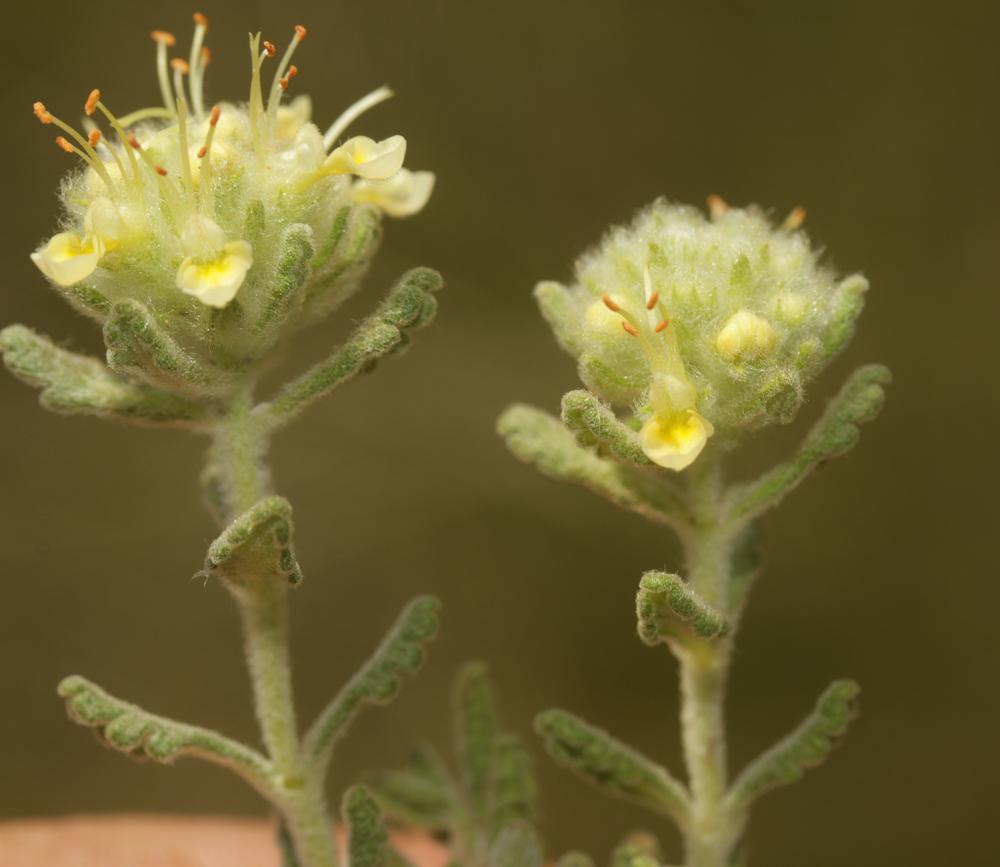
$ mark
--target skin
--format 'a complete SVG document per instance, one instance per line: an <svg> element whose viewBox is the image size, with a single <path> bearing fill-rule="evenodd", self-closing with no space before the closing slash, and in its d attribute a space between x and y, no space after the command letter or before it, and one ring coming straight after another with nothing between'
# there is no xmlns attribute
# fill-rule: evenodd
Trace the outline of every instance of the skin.
<svg viewBox="0 0 1000 867"><path fill-rule="evenodd" d="M266 821L225 817L178 817L163 815L110 815L0 822L0 846L4 867L139 867L276 867L279 863L272 825ZM442 847L420 834L402 832L394 835L396 849L419 867L446 867L448 854Z"/></svg>

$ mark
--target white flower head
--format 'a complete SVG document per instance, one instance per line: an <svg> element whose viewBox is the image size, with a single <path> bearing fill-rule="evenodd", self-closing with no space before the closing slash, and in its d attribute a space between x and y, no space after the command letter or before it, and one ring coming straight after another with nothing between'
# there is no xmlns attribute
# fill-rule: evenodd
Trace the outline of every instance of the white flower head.
<svg viewBox="0 0 1000 867"><path fill-rule="evenodd" d="M397 173L387 180L381 181L362 179L356 182L352 189L352 200L358 203L373 204L391 217L408 217L422 210L430 198L435 182L435 175L428 171L412 172L402 167Z"/></svg>

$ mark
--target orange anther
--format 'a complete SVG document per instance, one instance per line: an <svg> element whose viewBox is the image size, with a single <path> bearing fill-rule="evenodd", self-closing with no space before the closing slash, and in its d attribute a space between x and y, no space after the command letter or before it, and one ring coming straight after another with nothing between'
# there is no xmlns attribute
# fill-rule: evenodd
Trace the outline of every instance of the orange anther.
<svg viewBox="0 0 1000 867"><path fill-rule="evenodd" d="M669 319L664 319L654 329L656 333L660 333L668 327L669 323Z"/></svg>
<svg viewBox="0 0 1000 867"><path fill-rule="evenodd" d="M176 39L174 35L166 31L158 30L153 30L150 35L154 41L164 44L169 47L173 47L176 43Z"/></svg>
<svg viewBox="0 0 1000 867"><path fill-rule="evenodd" d="M96 147L101 138L101 134L100 130L95 128L89 133L88 138L88 142L91 147Z"/></svg>
<svg viewBox="0 0 1000 867"><path fill-rule="evenodd" d="M279 80L279 85L282 90L287 90L289 83L288 77L284 77Z"/></svg>
<svg viewBox="0 0 1000 867"><path fill-rule="evenodd" d="M39 101L33 102L33 111L36 117L44 124L52 124L52 117L46 109L43 103Z"/></svg>
<svg viewBox="0 0 1000 867"><path fill-rule="evenodd" d="M138 140L134 134L129 134L127 138L128 142L130 146L137 150L141 150L141 146Z"/></svg>
<svg viewBox="0 0 1000 867"><path fill-rule="evenodd" d="M197 157L200 159L204 158L207 153L207 147L202 145L197 152Z"/></svg>
<svg viewBox="0 0 1000 867"><path fill-rule="evenodd" d="M95 88L89 94L84 106L86 115L89 116L93 115L101 98L101 94L100 90Z"/></svg>
<svg viewBox="0 0 1000 867"><path fill-rule="evenodd" d="M276 46L271 42L267 40L263 40L263 45L264 49L268 56L273 58L276 53Z"/></svg>
<svg viewBox="0 0 1000 867"><path fill-rule="evenodd" d="M648 300L646 306L647 310L652 310L656 305L659 299L659 293L654 291Z"/></svg>
<svg viewBox="0 0 1000 867"><path fill-rule="evenodd" d="M65 138L61 136L57 136L54 143L64 151L71 154L74 153L74 148Z"/></svg>
<svg viewBox="0 0 1000 867"><path fill-rule="evenodd" d="M638 336L638 330L632 325L628 322L623 320L622 324L624 329L629 335L634 336Z"/></svg>
<svg viewBox="0 0 1000 867"><path fill-rule="evenodd" d="M286 78L290 80L295 77L298 73L298 68L294 64L289 67Z"/></svg>
<svg viewBox="0 0 1000 867"><path fill-rule="evenodd" d="M294 27L296 37L300 42L306 38L308 32L305 26L299 24Z"/></svg>
<svg viewBox="0 0 1000 867"><path fill-rule="evenodd" d="M203 46L201 50L200 58L202 67L206 67L210 64L211 60L211 51L209 47Z"/></svg>
<svg viewBox="0 0 1000 867"><path fill-rule="evenodd" d="M164 167L157 165L154 170L161 176L166 176L168 173Z"/></svg>
<svg viewBox="0 0 1000 867"><path fill-rule="evenodd" d="M181 58L172 58L170 61L171 68L178 70L183 74L187 74L189 71L189 65L187 61Z"/></svg>
<svg viewBox="0 0 1000 867"><path fill-rule="evenodd" d="M208 19L203 13L199 12L195 12L193 16L194 22L199 26L206 28L208 27Z"/></svg>
<svg viewBox="0 0 1000 867"><path fill-rule="evenodd" d="M783 224L783 228L790 231L794 231L800 228L803 224L806 218L807 213L805 208L801 206L796 206L788 215Z"/></svg>
<svg viewBox="0 0 1000 867"><path fill-rule="evenodd" d="M608 309L614 312L619 312L621 308L606 292L602 297L602 301Z"/></svg>
<svg viewBox="0 0 1000 867"><path fill-rule="evenodd" d="M214 127L218 124L221 113L221 108L218 106L214 106L212 110L209 119L210 125Z"/></svg>
<svg viewBox="0 0 1000 867"><path fill-rule="evenodd" d="M721 217L729 210L729 206L727 202L719 196L714 194L707 197L707 202L711 216L715 218Z"/></svg>

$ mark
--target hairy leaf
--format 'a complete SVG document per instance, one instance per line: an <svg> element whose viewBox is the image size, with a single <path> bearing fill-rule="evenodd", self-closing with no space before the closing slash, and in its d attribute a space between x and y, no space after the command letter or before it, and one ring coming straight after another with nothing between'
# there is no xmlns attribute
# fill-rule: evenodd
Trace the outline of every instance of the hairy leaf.
<svg viewBox="0 0 1000 867"><path fill-rule="evenodd" d="M295 585L302 580L302 573L294 554L292 512L290 503L282 497L272 496L260 501L249 510L236 518L211 545L206 558L205 569L208 574L239 584L262 580L278 579Z"/></svg>
<svg viewBox="0 0 1000 867"><path fill-rule="evenodd" d="M667 770L618 741L602 730L565 711L549 709L536 718L536 730L544 738L548 752L558 762L609 793L634 802L683 822L689 810L689 798L685 787L670 775Z"/></svg>
<svg viewBox="0 0 1000 867"><path fill-rule="evenodd" d="M831 458L844 454L856 445L860 437L859 426L877 416L884 402L884 388L891 380L891 373L882 365L867 365L856 370L828 405L825 411L806 437L795 456L789 461L776 467L754 482L735 488L730 497L728 510L731 520L743 521L750 520L775 505L813 470Z"/></svg>
<svg viewBox="0 0 1000 867"><path fill-rule="evenodd" d="M342 808L343 817L347 830L348 867L387 867L390 863L390 854L389 835L382 823L380 808L376 801L365 787L359 785L349 788L344 794Z"/></svg>
<svg viewBox="0 0 1000 867"><path fill-rule="evenodd" d="M362 707L367 704L386 704L400 688L404 676L414 673L422 666L425 656L423 645L436 635L440 604L436 598L424 596L411 601L371 658L321 713L306 735L303 748L304 754L314 765L322 765L328 762L336 740L342 735Z"/></svg>
<svg viewBox="0 0 1000 867"><path fill-rule="evenodd" d="M435 314L436 302L432 294L442 287L441 275L431 269L417 268L406 273L371 317L362 322L346 343L327 358L282 388L272 401L260 407L260 411L272 428L283 425L310 403L329 393L339 385L359 373L369 370L379 358L404 348L407 341L407 332L425 326Z"/></svg>
<svg viewBox="0 0 1000 867"><path fill-rule="evenodd" d="M183 427L198 427L205 417L205 409L198 404L147 385L133 383L112 372L98 359L83 356L57 347L47 338L22 325L13 325L0 330L0 351L9 370L22 381L41 389L39 400L42 406L55 412L70 414L87 414L141 424L159 424Z"/></svg>
<svg viewBox="0 0 1000 867"><path fill-rule="evenodd" d="M71 719L94 730L106 744L117 750L136 757L145 757L167 765L180 756L195 756L235 771L268 797L272 796L270 781L272 771L270 762L256 751L210 730L180 723L145 711L137 706L113 697L96 685L78 675L64 678L59 685L58 692L65 700Z"/></svg>
<svg viewBox="0 0 1000 867"><path fill-rule="evenodd" d="M579 444L585 447L594 446L620 460L630 463L648 466L651 462L642 450L636 433L618 419L613 410L594 395L584 390L575 390L564 395L562 402L562 419L567 428L574 433Z"/></svg>
<svg viewBox="0 0 1000 867"><path fill-rule="evenodd" d="M674 639L713 639L725 634L728 628L726 617L706 602L678 575L650 570L641 577L636 603L639 635L642 641L651 646Z"/></svg>
<svg viewBox="0 0 1000 867"><path fill-rule="evenodd" d="M838 680L831 684L819 699L814 710L792 733L752 762L735 780L727 797L728 802L737 807L744 807L768 790L800 780L806 770L820 764L836 745L857 713L857 704L860 688L853 680Z"/></svg>
<svg viewBox="0 0 1000 867"><path fill-rule="evenodd" d="M497 428L512 453L521 460L534 466L545 475L553 479L581 484L618 505L636 512L650 520L675 526L686 523L684 508L676 492L668 483L640 469L631 467L603 458L578 444L572 434L556 419L543 411L517 403L509 408L499 417Z"/></svg>
<svg viewBox="0 0 1000 867"><path fill-rule="evenodd" d="M310 262L313 256L313 233L310 225L295 223L285 229L280 240L281 250L270 286L270 292L259 314L254 327L258 333L279 325L302 306L304 299L302 291L310 275Z"/></svg>
<svg viewBox="0 0 1000 867"><path fill-rule="evenodd" d="M430 746L423 746L414 752L404 770L377 773L370 778L368 785L384 811L391 819L418 826L431 831L440 832L450 829L458 810L458 800L455 786L442 760Z"/></svg>

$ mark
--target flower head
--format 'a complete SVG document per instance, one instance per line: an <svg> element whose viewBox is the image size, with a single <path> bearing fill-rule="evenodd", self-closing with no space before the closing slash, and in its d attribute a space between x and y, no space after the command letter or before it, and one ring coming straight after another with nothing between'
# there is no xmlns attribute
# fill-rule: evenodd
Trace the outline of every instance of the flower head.
<svg viewBox="0 0 1000 867"><path fill-rule="evenodd" d="M116 115L96 88L84 100L85 128L78 131L37 101L33 111L42 124L59 128L59 148L80 158L83 166L62 185L67 227L31 255L38 268L76 303L83 297L92 300L88 312L103 320L119 301L140 301L186 350L231 367L256 360L288 332L326 312L355 291L378 242L382 215L405 216L422 209L430 194L433 176L402 169L407 142L399 135L378 142L361 135L341 141L349 126L365 112L392 95L388 88L379 88L348 107L324 133L313 123L309 97L285 98L299 81L300 69L292 62L308 32L297 25L284 48L255 35L250 38L250 87L246 104L207 102L204 80L211 56L205 42L209 21L196 13L193 39L184 57L169 57L178 40L167 31L153 31L156 73L162 104Z"/></svg>
<svg viewBox="0 0 1000 867"><path fill-rule="evenodd" d="M582 378L594 393L635 413L641 425L639 441L650 460L669 469L682 469L694 461L716 429L729 432L791 419L801 402L803 387L850 337L867 283L858 274L839 281L822 265L801 228L804 211L797 209L777 228L758 209L732 209L713 197L708 220L696 209L658 201L639 214L631 226L613 229L597 247L583 256L577 266L577 284L569 288L550 282L540 284L535 294L564 347L579 359Z"/></svg>

